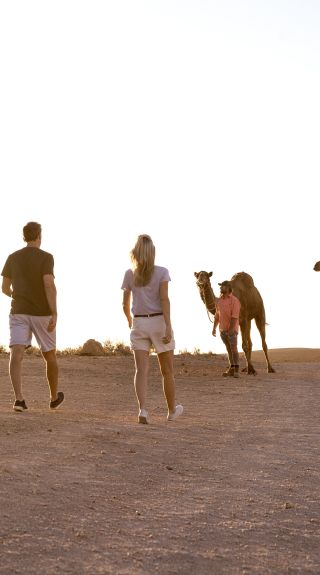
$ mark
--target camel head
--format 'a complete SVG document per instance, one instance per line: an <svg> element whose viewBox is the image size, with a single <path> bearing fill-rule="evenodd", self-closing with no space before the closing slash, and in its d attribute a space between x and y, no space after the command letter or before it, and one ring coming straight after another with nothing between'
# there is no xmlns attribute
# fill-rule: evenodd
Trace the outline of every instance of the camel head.
<svg viewBox="0 0 320 575"><path fill-rule="evenodd" d="M315 270L313 271L320 271L320 261L319 261L317 262L316 262L313 269Z"/></svg>
<svg viewBox="0 0 320 575"><path fill-rule="evenodd" d="M196 283L199 289L201 298L209 312L214 315L216 311L216 307L215 296L211 284L210 279L212 275L212 272L201 271L199 272L194 272L194 276L196 277Z"/></svg>
<svg viewBox="0 0 320 575"><path fill-rule="evenodd" d="M201 272L194 272L194 274L196 278L196 283L199 288L201 288L205 287L209 285L211 288L211 284L210 279L212 276L212 274L213 272L199 271Z"/></svg>

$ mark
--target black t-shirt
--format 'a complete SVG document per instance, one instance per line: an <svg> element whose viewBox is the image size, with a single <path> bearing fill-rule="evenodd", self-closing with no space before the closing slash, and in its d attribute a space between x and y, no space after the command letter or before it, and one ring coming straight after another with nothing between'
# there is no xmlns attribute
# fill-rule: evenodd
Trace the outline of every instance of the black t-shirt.
<svg viewBox="0 0 320 575"><path fill-rule="evenodd" d="M44 287L43 276L48 274L53 276L54 260L51 254L36 247L26 247L9 255L2 271L2 276L10 279L13 291L11 307L11 314L23 314L39 316L46 316L51 315L51 311L47 299Z"/></svg>

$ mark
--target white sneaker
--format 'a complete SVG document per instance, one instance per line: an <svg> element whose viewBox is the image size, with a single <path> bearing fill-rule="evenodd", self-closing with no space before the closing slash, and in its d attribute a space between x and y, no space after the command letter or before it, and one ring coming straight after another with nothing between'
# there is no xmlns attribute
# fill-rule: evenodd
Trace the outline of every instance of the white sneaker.
<svg viewBox="0 0 320 575"><path fill-rule="evenodd" d="M149 424L150 422L149 416L147 411L145 409L141 409L139 412L138 418L138 422L142 424Z"/></svg>
<svg viewBox="0 0 320 575"><path fill-rule="evenodd" d="M181 415L182 415L183 411L183 407L181 404L177 404L179 405L176 405L175 412L168 415L167 418L168 421L172 421L176 419Z"/></svg>

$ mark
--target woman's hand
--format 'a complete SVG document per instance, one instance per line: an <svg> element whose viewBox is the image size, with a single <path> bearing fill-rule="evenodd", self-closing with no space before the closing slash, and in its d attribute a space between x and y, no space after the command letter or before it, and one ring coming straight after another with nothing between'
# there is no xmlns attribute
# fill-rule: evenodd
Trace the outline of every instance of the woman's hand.
<svg viewBox="0 0 320 575"><path fill-rule="evenodd" d="M171 327L169 328L167 328L164 337L162 339L163 343L167 344L171 342L172 336Z"/></svg>

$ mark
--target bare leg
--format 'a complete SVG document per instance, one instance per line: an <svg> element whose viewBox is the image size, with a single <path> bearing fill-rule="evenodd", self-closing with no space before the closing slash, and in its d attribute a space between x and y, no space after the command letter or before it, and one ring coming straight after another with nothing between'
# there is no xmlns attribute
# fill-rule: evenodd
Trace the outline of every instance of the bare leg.
<svg viewBox="0 0 320 575"><path fill-rule="evenodd" d="M158 360L162 377L163 385L163 389L167 404L169 414L174 414L176 405L175 398L175 384L174 380L173 359L174 355L173 351L166 351L168 352L158 353Z"/></svg>
<svg viewBox="0 0 320 575"><path fill-rule="evenodd" d="M50 397L51 401L55 401L57 399L58 385L58 367L56 355L56 350L51 350L47 352L42 352L42 355L46 363L46 372L47 380L50 391Z"/></svg>
<svg viewBox="0 0 320 575"><path fill-rule="evenodd" d="M140 410L146 409L146 398L148 378L149 368L149 352L142 350L134 350L135 369L135 373L134 382L136 395Z"/></svg>
<svg viewBox="0 0 320 575"><path fill-rule="evenodd" d="M9 373L16 400L22 401L24 399L22 393L21 368L25 350L25 345L15 345L10 348Z"/></svg>

